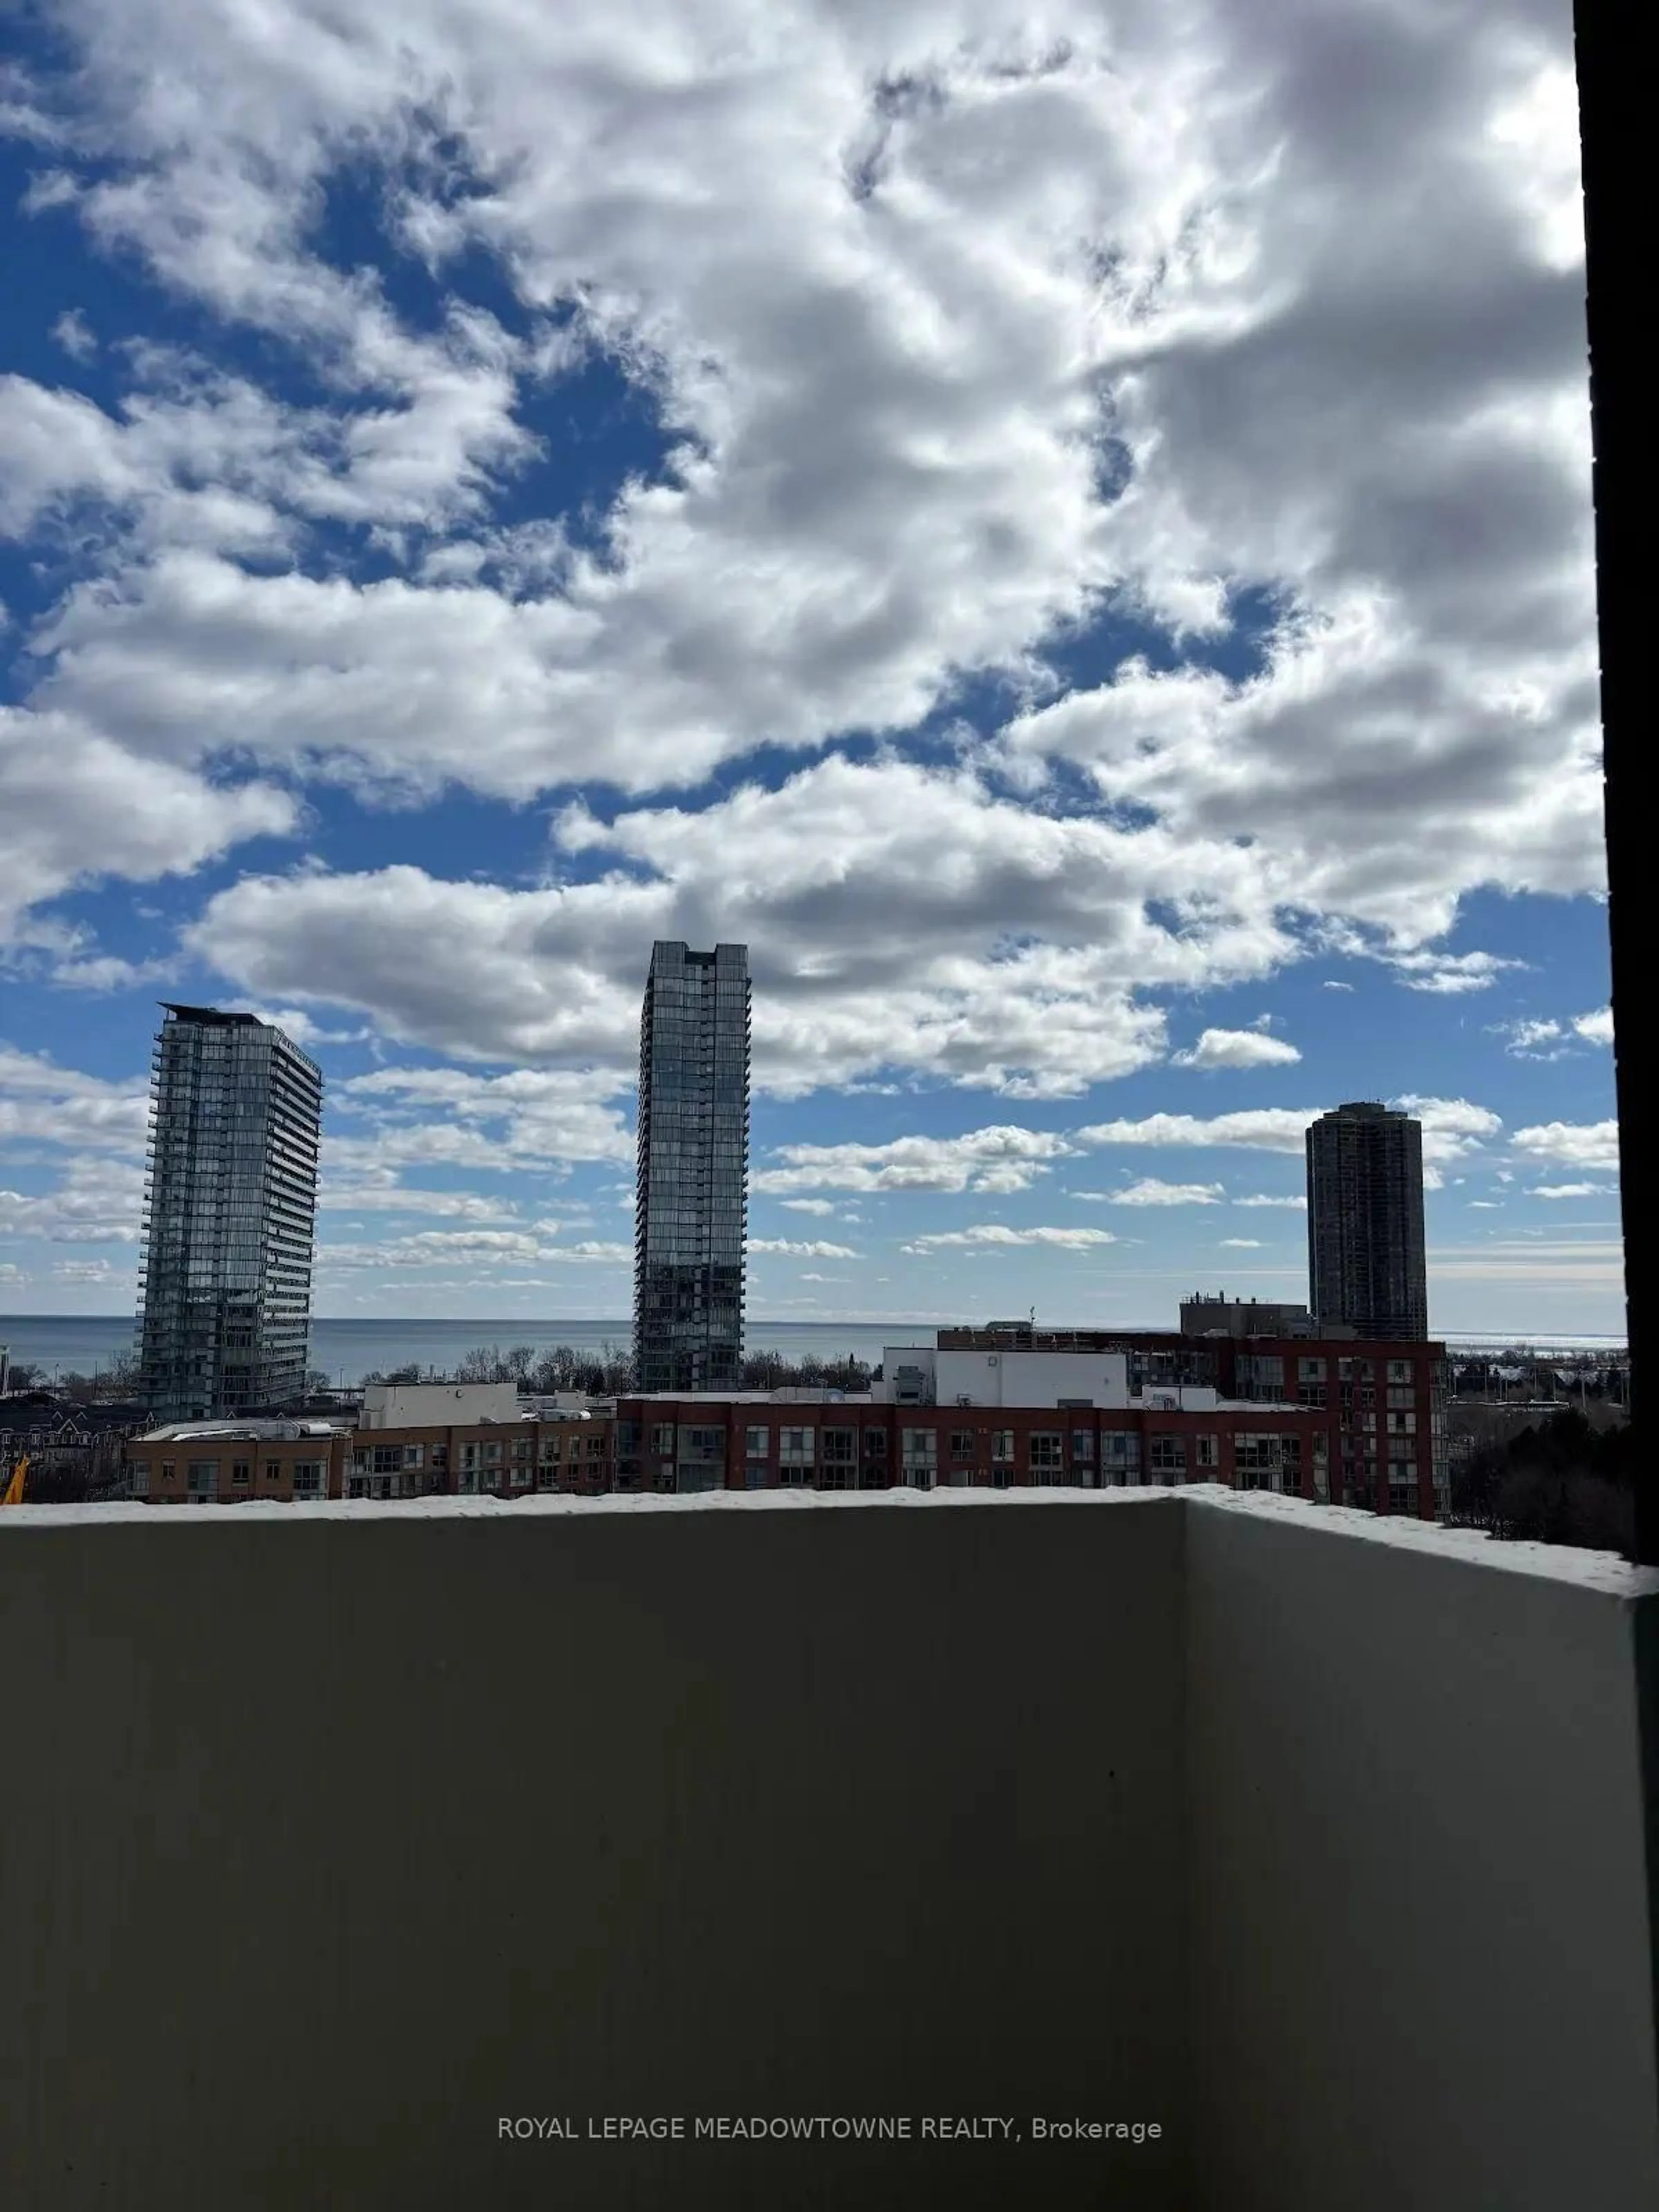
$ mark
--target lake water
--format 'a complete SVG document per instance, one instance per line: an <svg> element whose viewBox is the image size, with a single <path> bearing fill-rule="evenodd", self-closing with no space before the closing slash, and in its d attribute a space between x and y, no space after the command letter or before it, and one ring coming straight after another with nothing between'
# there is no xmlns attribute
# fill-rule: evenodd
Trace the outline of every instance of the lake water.
<svg viewBox="0 0 1659 2212"><path fill-rule="evenodd" d="M335 1383L353 1384L368 1370L385 1370L414 1363L447 1374L473 1348L528 1345L539 1352L561 1345L598 1356L608 1345L625 1352L631 1342L631 1323L625 1318L533 1322L522 1319L315 1319L312 1325L311 1364L326 1370ZM90 1374L134 1347L134 1324L127 1316L0 1316L0 1345L8 1346L13 1361ZM858 1358L874 1367L887 1345L933 1342L934 1328L901 1322L752 1322L745 1328L748 1352L775 1351L787 1359ZM1623 1354L1623 1339L1557 1337L1530 1341L1540 1353L1601 1352ZM1491 1336L1449 1340L1455 1348L1492 1352L1516 1346L1517 1339Z"/></svg>
<svg viewBox="0 0 1659 2212"><path fill-rule="evenodd" d="M538 1352L562 1345L598 1356L608 1345L625 1352L631 1345L631 1323L627 1318L590 1320L317 1318L312 1323L311 1360L336 1382L354 1383L367 1371L385 1370L414 1363L447 1374L474 1347L528 1346ZM0 1345L7 1346L14 1362L90 1374L134 1348L134 1322L125 1316L0 1316ZM745 1328L747 1351L775 1351L787 1359L856 1358L877 1364L887 1343L933 1341L933 1331L902 1323L768 1322L756 1320Z"/></svg>

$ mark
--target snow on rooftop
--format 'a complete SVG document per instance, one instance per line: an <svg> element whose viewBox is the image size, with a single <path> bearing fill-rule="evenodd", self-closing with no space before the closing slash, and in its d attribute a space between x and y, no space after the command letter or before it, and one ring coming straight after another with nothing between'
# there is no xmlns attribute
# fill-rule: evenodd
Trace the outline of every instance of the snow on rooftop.
<svg viewBox="0 0 1659 2212"><path fill-rule="evenodd" d="M1364 1542L1555 1581L1625 1600L1659 1595L1659 1568L1636 1568L1614 1554L1538 1543L1498 1541L1479 1531L1326 1505L1264 1491L1238 1492L1217 1484L1084 1490L1059 1486L1002 1491L975 1487L848 1492L717 1491L684 1495L606 1493L594 1498L536 1493L515 1499L448 1495L411 1500L250 1501L185 1509L159 1508L141 1501L72 1505L27 1505L0 1511L0 1533L134 1524L165 1529L216 1528L255 1521L295 1522L316 1521L531 1519L606 1513L624 1515L971 1510L1010 1511L1067 1506L1112 1510L1193 1509L1294 1524L1308 1535Z"/></svg>

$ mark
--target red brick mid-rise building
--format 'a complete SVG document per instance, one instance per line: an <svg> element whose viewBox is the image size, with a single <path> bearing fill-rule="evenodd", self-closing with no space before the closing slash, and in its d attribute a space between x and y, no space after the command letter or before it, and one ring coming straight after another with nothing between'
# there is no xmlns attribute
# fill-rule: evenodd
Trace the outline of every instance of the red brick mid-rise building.
<svg viewBox="0 0 1659 2212"><path fill-rule="evenodd" d="M438 1493L512 1496L793 1487L840 1491L933 1486L1157 1486L1211 1481L1435 1520L1445 1510L1444 1346L1291 1337L1220 1338L998 1330L940 1331L935 1371L905 1366L902 1387L890 1374L870 1396L820 1391L623 1397L582 1417L505 1416L465 1424L362 1427L286 1423L194 1425L135 1439L128 1449L135 1493L159 1503L324 1498L399 1499ZM984 1403L960 1387L972 1368L946 1355L979 1352L988 1370L1011 1351L1020 1355L1008 1402ZM1068 1395L1090 1361L1111 1366L1097 1396Z"/></svg>
<svg viewBox="0 0 1659 2212"><path fill-rule="evenodd" d="M938 1352L1017 1349L1030 1355L1102 1353L1127 1359L1126 1404L1050 1400L1047 1404L895 1403L823 1392L788 1397L757 1393L727 1399L627 1396L616 1401L616 1486L622 1491L796 1486L830 1490L894 1487L1158 1485L1209 1480L1432 1519L1441 1515L1445 1480L1444 1346L1299 1337L1200 1340L1175 1335L951 1329L939 1332ZM1027 1379L1041 1361L1024 1361Z"/></svg>

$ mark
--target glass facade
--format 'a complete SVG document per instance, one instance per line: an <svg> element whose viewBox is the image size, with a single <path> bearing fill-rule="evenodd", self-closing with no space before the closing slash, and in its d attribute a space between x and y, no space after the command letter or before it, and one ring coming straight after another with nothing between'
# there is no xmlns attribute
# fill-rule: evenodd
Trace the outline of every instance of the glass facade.
<svg viewBox="0 0 1659 2212"><path fill-rule="evenodd" d="M642 1391L711 1391L737 1389L742 1355L749 1118L750 993L746 946L725 944L707 953L691 952L683 942L654 945L641 1018L635 1229L635 1340L636 1387Z"/></svg>
<svg viewBox="0 0 1659 2212"><path fill-rule="evenodd" d="M310 1293L322 1096L321 1071L280 1031L251 1016L170 1005L153 1057L152 1111L138 1336L144 1401L154 1419L179 1420L254 1412L301 1397L307 1366Z"/></svg>

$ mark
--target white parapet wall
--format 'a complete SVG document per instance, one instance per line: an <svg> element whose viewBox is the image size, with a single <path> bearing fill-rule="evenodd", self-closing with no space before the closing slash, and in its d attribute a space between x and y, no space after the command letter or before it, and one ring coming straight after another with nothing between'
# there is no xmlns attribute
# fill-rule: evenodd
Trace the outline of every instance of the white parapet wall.
<svg viewBox="0 0 1659 2212"><path fill-rule="evenodd" d="M544 2206L1112 2208L1119 2212L1646 2212L1659 2197L1659 2152L1635 1644L1654 1628L1659 1575L1264 1497L1194 1490L788 1493L222 1508L24 1508L0 1516L0 2203L82 2209ZM898 2121L904 2134L814 2135L815 2124Z"/></svg>

